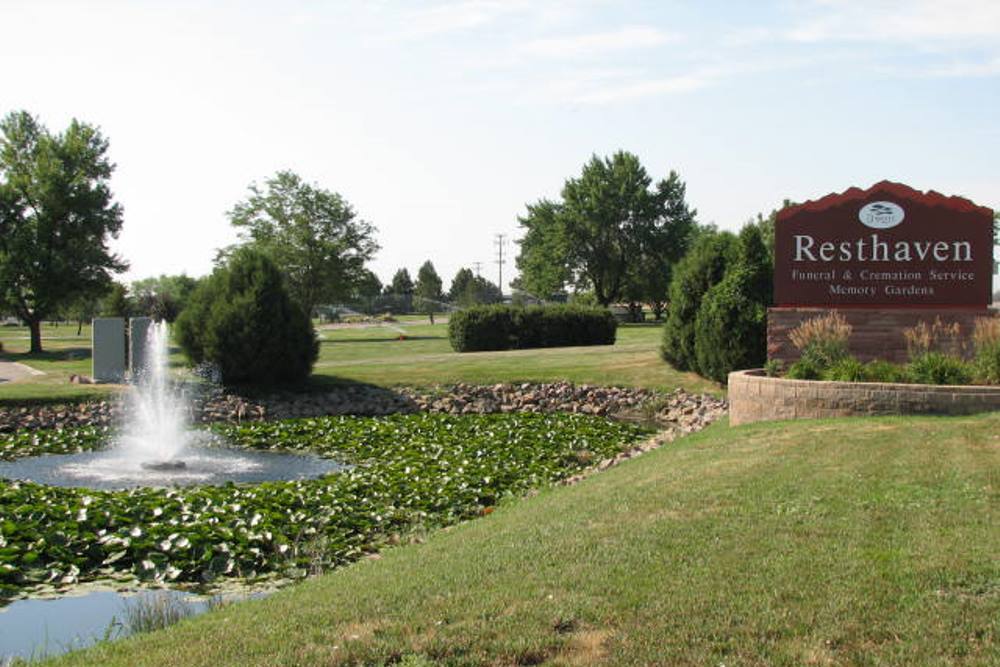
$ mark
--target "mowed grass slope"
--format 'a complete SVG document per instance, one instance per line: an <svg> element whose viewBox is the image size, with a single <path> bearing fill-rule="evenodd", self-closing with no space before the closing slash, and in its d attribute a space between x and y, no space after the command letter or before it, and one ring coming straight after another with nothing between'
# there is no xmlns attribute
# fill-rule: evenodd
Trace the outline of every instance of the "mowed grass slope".
<svg viewBox="0 0 1000 667"><path fill-rule="evenodd" d="M996 665L1000 652L1000 414L960 418L894 418L763 424L731 429L723 423L569 487L556 488L500 508L490 516L432 535L427 543L388 550L380 560L362 562L257 601L234 605L160 632L98 647L54 661L62 665L259 665L418 664L923 665Z"/></svg>

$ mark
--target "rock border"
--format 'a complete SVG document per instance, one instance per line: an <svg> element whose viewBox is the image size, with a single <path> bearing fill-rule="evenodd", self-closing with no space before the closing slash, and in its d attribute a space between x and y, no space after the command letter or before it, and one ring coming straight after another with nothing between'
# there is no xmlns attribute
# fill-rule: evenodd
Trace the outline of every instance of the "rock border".
<svg viewBox="0 0 1000 667"><path fill-rule="evenodd" d="M254 421L336 415L378 416L399 413L428 412L456 414L510 413L515 412L543 413L562 412L598 415L647 423L682 434L700 430L726 413L728 405L726 399L704 394L692 394L680 389L667 393L640 388L606 387L558 382L483 385L461 384L428 388L405 387L390 389L369 385L346 385L325 393L313 394L282 393L253 398L215 391L193 401L190 419L194 423ZM47 405L0 408L0 433L37 428L62 428L88 425L111 426L119 421L124 411L122 397L110 400L72 405Z"/></svg>

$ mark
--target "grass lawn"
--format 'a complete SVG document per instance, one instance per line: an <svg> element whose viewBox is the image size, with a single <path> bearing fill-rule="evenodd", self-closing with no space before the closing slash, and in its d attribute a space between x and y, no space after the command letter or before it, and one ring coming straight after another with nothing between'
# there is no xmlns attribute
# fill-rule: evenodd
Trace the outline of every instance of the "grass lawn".
<svg viewBox="0 0 1000 667"><path fill-rule="evenodd" d="M321 352L313 376L321 380L347 380L383 385L424 385L461 382L482 383L567 380L580 384L619 385L655 388L670 390L679 387L698 392L721 392L719 386L692 373L677 372L659 358L660 328L656 325L627 325L619 327L616 345L468 353L454 353L447 340L447 324L428 325L425 318L422 324L402 324L380 327L321 330Z"/></svg>
<svg viewBox="0 0 1000 667"><path fill-rule="evenodd" d="M186 665L487 664L856 665L997 665L1000 648L1000 413L966 418L876 418L753 425L732 429L723 423L569 487L551 488L532 498L504 505L487 517L431 535L425 544L404 546L260 600L230 606L159 632L97 647L53 661L62 665Z"/></svg>
<svg viewBox="0 0 1000 667"><path fill-rule="evenodd" d="M405 321L382 327L319 329L320 353L310 387L319 391L342 382L359 382L387 386L424 386L462 382L488 384L519 381L568 381L591 384L637 386L670 390L679 387L696 392L721 393L721 387L694 374L677 372L659 358L660 328L655 325L627 325L619 328L616 345L497 352L455 353L447 340L447 324L428 325L426 317L411 316ZM0 383L0 403L75 400L105 396L117 387L69 384L70 374L91 375L90 326L85 326L78 337L76 325L48 325L43 326L43 345L46 351L39 355L29 354L28 330L22 327L0 327L0 342L4 343L0 360L18 361L46 373L11 383ZM170 362L179 367L185 365L184 356L175 348Z"/></svg>
<svg viewBox="0 0 1000 667"><path fill-rule="evenodd" d="M45 324L42 328L42 340L44 352L40 354L29 354L30 343L29 332L26 327L0 327L0 342L4 348L0 355L0 361L20 362L44 373L44 375L33 376L11 383L0 383L0 403L23 401L36 402L50 400L80 400L103 397L116 388L112 386L74 385L69 383L70 374L91 375L91 326L85 325L78 336L76 324Z"/></svg>

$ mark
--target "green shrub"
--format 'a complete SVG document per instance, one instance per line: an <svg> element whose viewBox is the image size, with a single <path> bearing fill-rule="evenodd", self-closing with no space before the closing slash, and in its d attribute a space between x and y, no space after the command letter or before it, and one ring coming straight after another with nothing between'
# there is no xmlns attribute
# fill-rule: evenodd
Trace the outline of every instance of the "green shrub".
<svg viewBox="0 0 1000 667"><path fill-rule="evenodd" d="M731 272L707 293L697 314L695 347L698 374L725 384L730 372L734 370L760 367L766 359L766 307L748 295L748 272L740 269Z"/></svg>
<svg viewBox="0 0 1000 667"><path fill-rule="evenodd" d="M766 377L779 377L783 374L784 366L783 361L779 359L769 359L764 365L763 367Z"/></svg>
<svg viewBox="0 0 1000 667"><path fill-rule="evenodd" d="M661 353L662 358L679 370L697 370L695 346L695 325L697 314L705 293L713 286L722 280L729 265L734 261L737 250L736 237L731 233L705 229L695 241L690 251L675 266L669 290L669 303L666 321L663 326Z"/></svg>
<svg viewBox="0 0 1000 667"><path fill-rule="evenodd" d="M919 384L952 385L962 385L970 383L973 375L971 366L961 359L938 352L927 352L912 359L907 366L907 373L912 381Z"/></svg>
<svg viewBox="0 0 1000 667"><path fill-rule="evenodd" d="M1000 318L996 317L977 319L973 334L973 341L975 352L975 368L978 379L987 384L1000 384Z"/></svg>
<svg viewBox="0 0 1000 667"><path fill-rule="evenodd" d="M615 343L617 323L613 315L606 309L569 306L531 306L527 307L500 305L474 307L449 315L449 339L453 349L460 352L588 345L609 345Z"/></svg>
<svg viewBox="0 0 1000 667"><path fill-rule="evenodd" d="M824 369L817 365L815 361L810 359L800 359L791 365L788 370L786 377L790 379L807 380L816 380L821 379L821 375Z"/></svg>
<svg viewBox="0 0 1000 667"><path fill-rule="evenodd" d="M748 224L740 233L737 261L721 281L708 290L698 310L695 325L695 353L698 373L725 384L729 373L735 370L760 367L766 361L766 307L771 301L771 267L769 254L757 226Z"/></svg>
<svg viewBox="0 0 1000 667"><path fill-rule="evenodd" d="M239 248L232 256L227 265L218 269L198 287L176 322L178 342L193 363L211 362L217 365L225 383L260 383L301 381L307 378L318 355L318 344L310 321L304 310L290 298L281 274L274 262L261 252L248 248Z"/></svg>
<svg viewBox="0 0 1000 667"><path fill-rule="evenodd" d="M885 360L874 360L865 365L865 381L872 382L897 383L906 383L910 381L905 367Z"/></svg>
<svg viewBox="0 0 1000 667"><path fill-rule="evenodd" d="M789 337L794 346L799 350L803 359L808 359L821 369L828 369L850 356L848 344L852 328L843 316L834 310L810 319L803 322L789 333Z"/></svg>
<svg viewBox="0 0 1000 667"><path fill-rule="evenodd" d="M853 357L849 356L840 359L825 369L821 374L822 379L831 381L852 382L863 382L867 380L866 368L864 364Z"/></svg>

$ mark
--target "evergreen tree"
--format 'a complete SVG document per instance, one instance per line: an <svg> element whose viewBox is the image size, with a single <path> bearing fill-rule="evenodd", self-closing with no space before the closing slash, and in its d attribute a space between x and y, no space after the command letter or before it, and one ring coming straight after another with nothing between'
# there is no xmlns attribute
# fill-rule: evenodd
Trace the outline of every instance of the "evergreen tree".
<svg viewBox="0 0 1000 667"><path fill-rule="evenodd" d="M716 231L710 228L703 228L697 235L691 250L675 267L669 291L669 306L667 319L663 327L663 341L661 347L661 356L678 370L697 370L697 361L695 349L695 323L699 307L706 292L713 286L722 280L737 251L737 240L733 233Z"/></svg>
<svg viewBox="0 0 1000 667"><path fill-rule="evenodd" d="M430 324L434 325L434 313L443 297L442 290L442 280L438 275L431 261L427 260L419 269L414 292L417 297L420 310L429 316Z"/></svg>
<svg viewBox="0 0 1000 667"><path fill-rule="evenodd" d="M307 378L318 355L318 344L310 319L303 308L291 298L278 267L268 255L252 247L235 249L226 265L218 268L198 286L176 323L177 338L189 359L195 363L209 362L217 364L225 383L301 382Z"/></svg>
<svg viewBox="0 0 1000 667"><path fill-rule="evenodd" d="M708 290L698 310L695 326L695 349L698 373L725 384L729 373L735 370L761 367L767 359L767 341L766 322L767 308L772 302L772 282L773 268L770 255L759 226L750 224L744 227L739 236L737 259L721 281Z"/></svg>

